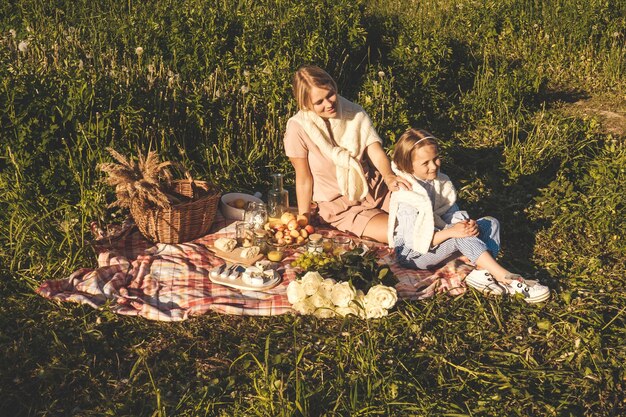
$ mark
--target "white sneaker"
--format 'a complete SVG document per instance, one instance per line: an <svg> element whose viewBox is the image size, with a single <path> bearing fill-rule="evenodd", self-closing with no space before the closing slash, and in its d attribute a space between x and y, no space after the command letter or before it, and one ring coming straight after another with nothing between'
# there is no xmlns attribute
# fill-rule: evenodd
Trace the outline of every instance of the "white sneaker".
<svg viewBox="0 0 626 417"><path fill-rule="evenodd" d="M466 276L465 281L469 286L483 293L487 294L502 295L507 291L502 284L497 282L490 273L485 270L474 269Z"/></svg>
<svg viewBox="0 0 626 417"><path fill-rule="evenodd" d="M512 279L510 283L505 285L506 290L509 295L514 296L521 294L526 302L531 303L537 303L545 301L550 297L550 289L534 280L527 280L516 274L506 275L505 278Z"/></svg>

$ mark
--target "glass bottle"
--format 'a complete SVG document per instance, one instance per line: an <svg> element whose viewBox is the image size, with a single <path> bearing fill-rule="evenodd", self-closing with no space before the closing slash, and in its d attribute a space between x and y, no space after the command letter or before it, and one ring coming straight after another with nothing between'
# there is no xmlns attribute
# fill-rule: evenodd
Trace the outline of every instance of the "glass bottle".
<svg viewBox="0 0 626 417"><path fill-rule="evenodd" d="M283 174L279 173L275 173L271 175L272 177L272 188L268 192L268 213L271 218L280 218L284 212L288 211L289 203L288 191L283 188Z"/></svg>

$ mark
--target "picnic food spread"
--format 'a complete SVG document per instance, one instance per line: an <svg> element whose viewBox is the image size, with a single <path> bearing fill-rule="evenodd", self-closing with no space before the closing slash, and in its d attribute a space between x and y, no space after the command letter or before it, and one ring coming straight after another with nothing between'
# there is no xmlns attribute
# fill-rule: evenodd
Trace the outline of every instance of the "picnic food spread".
<svg viewBox="0 0 626 417"><path fill-rule="evenodd" d="M170 162L160 162L154 152L136 162L111 150L115 163L102 165L101 169L108 175L107 182L115 187L117 200L114 204L130 209L132 216L119 225L105 225L104 229L94 221L90 225L96 239L91 242L98 254L97 268L80 268L67 278L44 281L36 291L44 297L87 304L95 308L106 306L116 313L163 321L176 321L211 311L242 315L273 315L297 312L325 317L351 314L366 318L384 316L398 295L406 299L421 299L443 290L455 295L464 290L460 282L468 271L456 264L436 271L403 271L384 245L378 245L373 253L360 244L353 250L355 242L347 235L347 245L336 238L343 234L335 230L316 230L305 216L294 215L284 203L280 217L268 218L268 207L257 197L239 193L224 193L209 183L192 179L172 180L168 169ZM388 274L387 264L401 282L390 287L381 282ZM219 201L221 215L214 221ZM370 295L372 288L379 288Z"/></svg>

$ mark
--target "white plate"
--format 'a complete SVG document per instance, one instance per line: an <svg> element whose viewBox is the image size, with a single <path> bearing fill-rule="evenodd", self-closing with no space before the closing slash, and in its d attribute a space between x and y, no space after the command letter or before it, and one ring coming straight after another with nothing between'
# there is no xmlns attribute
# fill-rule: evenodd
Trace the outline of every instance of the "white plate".
<svg viewBox="0 0 626 417"><path fill-rule="evenodd" d="M243 281L241 275L234 279L222 278L218 275L216 277L209 275L210 280L215 283L237 289L249 291L262 291L270 289L274 287L279 284L282 279L279 273L274 270L274 276L270 279L260 286L255 285L251 285Z"/></svg>

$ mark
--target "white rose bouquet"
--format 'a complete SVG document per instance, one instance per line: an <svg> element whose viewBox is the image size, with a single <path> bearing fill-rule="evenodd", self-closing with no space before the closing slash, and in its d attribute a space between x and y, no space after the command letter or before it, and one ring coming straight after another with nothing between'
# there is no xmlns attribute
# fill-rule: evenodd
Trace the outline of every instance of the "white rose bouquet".
<svg viewBox="0 0 626 417"><path fill-rule="evenodd" d="M287 296L294 309L301 314L313 314L319 317L329 317L353 315L363 318L377 318L385 316L397 301L397 294L394 286L398 281L388 266L380 261L375 251L363 251L361 247L341 254L304 252L292 262L293 266L303 271L303 275L298 279L290 283L287 289Z"/></svg>
<svg viewBox="0 0 626 417"><path fill-rule="evenodd" d="M300 279L292 281L288 286L287 291L288 299L296 312L305 315L312 314L320 318L352 315L363 318L379 318L387 315L389 310L394 306L397 300L397 293L395 288L379 284L371 287L366 295L362 290L357 290L350 281L342 281L338 282L330 278L325 279L316 271L309 271Z"/></svg>

